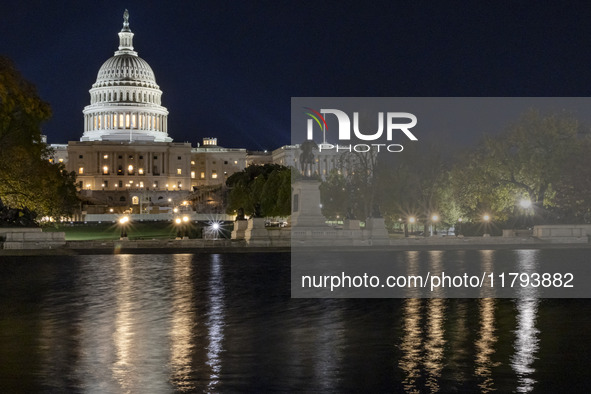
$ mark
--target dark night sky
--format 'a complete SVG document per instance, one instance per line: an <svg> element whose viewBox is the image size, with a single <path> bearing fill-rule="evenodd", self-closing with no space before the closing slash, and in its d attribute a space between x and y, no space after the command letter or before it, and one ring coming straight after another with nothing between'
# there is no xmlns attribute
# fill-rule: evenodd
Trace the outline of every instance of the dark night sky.
<svg viewBox="0 0 591 394"><path fill-rule="evenodd" d="M52 105L54 116L43 128L52 144L78 140L82 134L82 108L89 103L89 90L101 65L117 48L123 10L128 7L135 48L150 65L163 92L163 105L169 109L169 134L177 141L199 142L205 136L216 136L221 146L272 149L290 142L290 97L298 96L587 96L591 83L591 7L582 2L538 6L532 1L489 2L489 7L468 2L329 2L281 1L266 2L140 1L24 1L4 0L0 6L0 53L11 57L25 77L37 85L41 97ZM459 144L475 137L458 132L454 137Z"/></svg>

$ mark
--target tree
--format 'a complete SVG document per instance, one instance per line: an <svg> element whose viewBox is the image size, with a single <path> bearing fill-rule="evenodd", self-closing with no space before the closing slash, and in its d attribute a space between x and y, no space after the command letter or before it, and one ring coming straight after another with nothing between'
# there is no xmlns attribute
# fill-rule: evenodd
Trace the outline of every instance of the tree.
<svg viewBox="0 0 591 394"><path fill-rule="evenodd" d="M376 150L366 152L343 152L339 154L337 161L338 168L331 171L320 187L323 216L333 220L350 216L360 220L364 220L372 215L376 201L378 162L378 154Z"/></svg>
<svg viewBox="0 0 591 394"><path fill-rule="evenodd" d="M449 197L449 175L447 161L442 150L437 145L426 143L418 145L408 145L404 151L393 156L385 156L389 159L380 163L381 170L378 172L380 188L378 194L384 216L390 222L398 221L399 217L405 221L410 217L414 217L417 224L421 221L426 228L432 215L437 214L441 220L454 221L456 213L444 209L455 209L452 202L446 201Z"/></svg>
<svg viewBox="0 0 591 394"><path fill-rule="evenodd" d="M53 151L42 141L41 124L51 116L51 108L38 97L35 87L21 76L9 59L0 56L0 199L9 208L34 211L39 215L57 218L70 215L77 206L75 176L66 172L63 164L49 162Z"/></svg>
<svg viewBox="0 0 591 394"><path fill-rule="evenodd" d="M577 120L565 114L555 114L543 116L537 110L530 110L504 132L498 135L485 137L475 152L469 155L453 173L456 196L468 210L489 209L502 219L507 219L512 213L518 200L522 198L530 198L539 213L552 205L555 193L554 188L564 174L566 164L576 148L579 141L577 137L580 127Z"/></svg>
<svg viewBox="0 0 591 394"><path fill-rule="evenodd" d="M346 178L338 170L333 169L328 175L325 181L319 187L321 196L322 206L322 213L324 217L332 220L345 219L352 205L349 196L349 185Z"/></svg>
<svg viewBox="0 0 591 394"><path fill-rule="evenodd" d="M291 169L287 167L274 164L267 164L260 166L250 166L241 171L236 173L229 177L226 183L230 190L228 198L228 203L227 212L232 213L242 208L247 215L251 215L255 212L255 208L258 203L262 216L289 216L291 212Z"/></svg>
<svg viewBox="0 0 591 394"><path fill-rule="evenodd" d="M587 137L580 140L576 147L565 163L564 170L559 180L554 184L552 188L554 192L553 199L553 205L550 209L555 215L556 220L563 222L574 223L591 223L591 139Z"/></svg>

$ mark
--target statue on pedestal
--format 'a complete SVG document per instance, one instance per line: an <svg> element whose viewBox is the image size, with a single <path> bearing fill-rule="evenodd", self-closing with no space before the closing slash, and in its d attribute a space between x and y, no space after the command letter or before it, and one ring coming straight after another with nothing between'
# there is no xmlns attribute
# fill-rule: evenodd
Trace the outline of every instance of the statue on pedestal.
<svg viewBox="0 0 591 394"><path fill-rule="evenodd" d="M308 177L312 175L312 169L315 162L314 149L318 149L318 145L312 140L308 140L302 143L300 147L301 153L299 157L301 170L304 177Z"/></svg>
<svg viewBox="0 0 591 394"><path fill-rule="evenodd" d="M37 227L38 225L36 221L37 214L31 211L26 207L22 209L11 208L4 205L0 198L0 227L10 227L14 226L23 227Z"/></svg>
<svg viewBox="0 0 591 394"><path fill-rule="evenodd" d="M235 220L238 221L242 220L246 220L245 217L244 209L241 206L237 211L237 215Z"/></svg>

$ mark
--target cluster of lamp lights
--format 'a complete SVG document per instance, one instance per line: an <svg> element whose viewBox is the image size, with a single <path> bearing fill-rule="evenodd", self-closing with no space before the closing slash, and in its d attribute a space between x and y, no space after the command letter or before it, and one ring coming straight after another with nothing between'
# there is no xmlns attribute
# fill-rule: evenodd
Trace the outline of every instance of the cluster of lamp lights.
<svg viewBox="0 0 591 394"><path fill-rule="evenodd" d="M128 188L133 186L133 182L131 179L129 182L124 185L124 187L128 187ZM134 185L138 188L144 188L144 184L145 183L141 182L136 184ZM92 184L88 183L87 182L86 187L90 191L91 185ZM118 183L113 185L114 189L119 187ZM172 184L172 189L176 189L177 185ZM102 183L101 186L104 189L106 187L105 183ZM178 184L179 191L181 188L182 190L182 184ZM157 184L152 184L153 188L157 188ZM170 184L166 184L166 189L168 189Z"/></svg>
<svg viewBox="0 0 591 394"><path fill-rule="evenodd" d="M409 224L413 224L417 223L417 218L414 216L410 216L406 219ZM491 216L489 214L485 214L481 217L484 222L488 222L491 220ZM439 216L437 215L432 215L430 219L434 223L438 222L439 220ZM459 217L457 221L461 224L463 222L463 218ZM531 202L530 205L531 207Z"/></svg>

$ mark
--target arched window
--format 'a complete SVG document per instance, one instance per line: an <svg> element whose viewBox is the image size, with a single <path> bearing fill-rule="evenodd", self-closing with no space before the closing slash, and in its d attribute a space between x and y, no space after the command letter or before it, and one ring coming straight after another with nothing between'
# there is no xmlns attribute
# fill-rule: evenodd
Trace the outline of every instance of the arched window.
<svg viewBox="0 0 591 394"><path fill-rule="evenodd" d="M135 205L139 204L139 197L137 196L133 196L132 199L132 204Z"/></svg>

